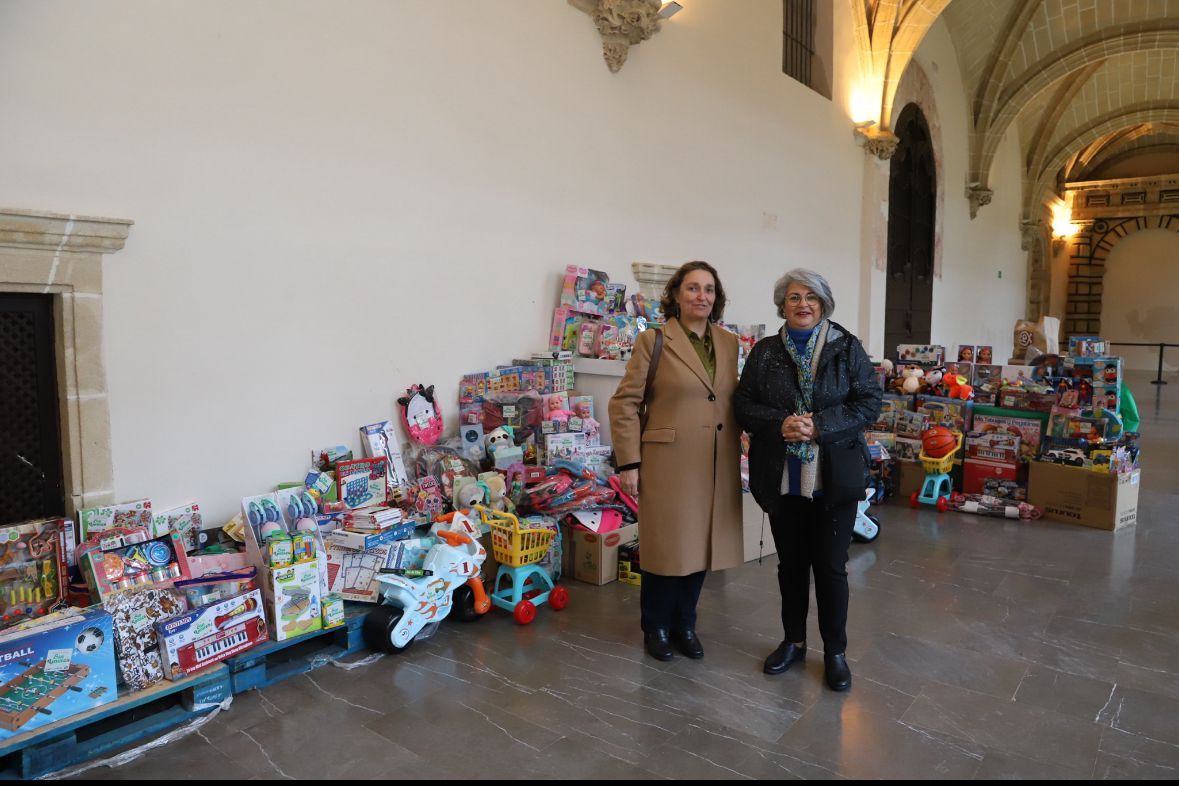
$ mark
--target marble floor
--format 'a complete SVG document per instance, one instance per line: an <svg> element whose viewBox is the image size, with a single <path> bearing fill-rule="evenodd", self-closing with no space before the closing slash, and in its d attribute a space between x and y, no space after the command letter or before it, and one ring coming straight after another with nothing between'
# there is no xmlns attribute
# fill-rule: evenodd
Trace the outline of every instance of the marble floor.
<svg viewBox="0 0 1179 786"><path fill-rule="evenodd" d="M1174 778L1179 770L1179 604L1176 600L1179 486L1179 377L1160 390L1145 374L1132 377L1143 419L1144 464L1138 525L1116 533L1045 522L1025 523L888 506L878 509L884 528L875 544L852 546L849 652L855 683L846 695L824 689L820 653L782 676L765 676L760 663L780 638L773 557L709 579L702 596L699 632L707 651L704 661L657 662L643 655L637 626L637 589L617 583L600 588L569 581L570 606L560 614L542 606L534 624L522 628L499 610L471 625L452 623L410 650L352 670L330 667L239 698L197 732L120 768L91 770L84 778L125 778Z"/></svg>

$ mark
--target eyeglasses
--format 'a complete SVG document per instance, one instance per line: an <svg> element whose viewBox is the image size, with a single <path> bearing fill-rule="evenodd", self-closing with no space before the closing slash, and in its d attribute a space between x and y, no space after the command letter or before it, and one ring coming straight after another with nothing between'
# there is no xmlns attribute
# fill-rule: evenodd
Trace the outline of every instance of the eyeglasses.
<svg viewBox="0 0 1179 786"><path fill-rule="evenodd" d="M809 293L804 297L794 293L786 298L787 304L793 308L799 307L804 301L809 306L813 307L818 306L821 302L819 297L813 293Z"/></svg>

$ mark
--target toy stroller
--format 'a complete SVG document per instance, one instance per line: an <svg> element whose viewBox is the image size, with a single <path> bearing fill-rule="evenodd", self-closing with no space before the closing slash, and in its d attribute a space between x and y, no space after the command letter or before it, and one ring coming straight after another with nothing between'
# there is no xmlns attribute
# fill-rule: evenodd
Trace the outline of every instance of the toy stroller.
<svg viewBox="0 0 1179 786"><path fill-rule="evenodd" d="M949 499L952 492L952 482L949 473L955 456L962 446L963 436L962 432L954 432L957 445L942 458L932 458L927 455L923 446L919 454L926 476L920 491L913 492L910 499L911 507L916 508L922 503L935 506L938 512L943 512L949 507Z"/></svg>
<svg viewBox="0 0 1179 786"><path fill-rule="evenodd" d="M382 603L366 616L362 629L364 639L369 648L390 653L405 649L417 638L431 635L457 604L460 609L460 616L467 619L469 610L474 610L476 616L489 609L490 601L485 591L479 574L487 552L470 532L464 531L452 522L450 527L433 529L438 541L430 548L421 571L407 571L403 574L384 573L376 577L382 585Z"/></svg>
<svg viewBox="0 0 1179 786"><path fill-rule="evenodd" d="M493 554L500 563L490 600L494 605L512 612L518 624L527 625L535 618L537 605L547 602L555 610L562 610L568 603L568 591L563 587L554 585L547 572L537 564L545 555L555 533L550 529L524 529L515 515L477 506L482 521L491 528ZM511 583L504 587L505 578Z"/></svg>

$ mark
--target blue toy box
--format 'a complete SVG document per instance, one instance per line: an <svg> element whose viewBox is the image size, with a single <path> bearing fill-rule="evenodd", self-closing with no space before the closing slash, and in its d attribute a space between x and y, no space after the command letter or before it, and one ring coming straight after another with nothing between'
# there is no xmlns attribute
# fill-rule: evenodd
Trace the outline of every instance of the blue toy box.
<svg viewBox="0 0 1179 786"><path fill-rule="evenodd" d="M68 609L7 630L0 634L0 739L5 739L40 728L115 700L117 677L111 615L99 607L88 609Z"/></svg>

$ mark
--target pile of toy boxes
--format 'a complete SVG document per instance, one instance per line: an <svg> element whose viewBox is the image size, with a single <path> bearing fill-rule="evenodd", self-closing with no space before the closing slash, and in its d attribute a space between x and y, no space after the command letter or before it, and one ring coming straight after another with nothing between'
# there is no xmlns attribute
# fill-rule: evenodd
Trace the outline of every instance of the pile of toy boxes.
<svg viewBox="0 0 1179 786"><path fill-rule="evenodd" d="M611 359L625 359L629 357L638 334L650 324L662 323L664 318L658 303L648 300L641 293L626 297L624 284L611 284L608 275L602 271L571 265L566 268L559 304L554 311L548 347L550 351L566 351L584 357Z"/></svg>
<svg viewBox="0 0 1179 786"><path fill-rule="evenodd" d="M1104 342L1095 337L1072 337L1068 356L1045 355L1034 365L990 365L990 346L960 346L957 362L946 362L944 348L936 345L903 345L897 348L900 361L888 375L886 364L879 371L885 392L880 418L866 433L870 444L884 447L896 463L891 469L900 497L906 501L925 479L919 459L922 432L938 424L965 435L951 475L956 491L1040 506L1048 518L1110 529L1135 521L1137 489L1137 434L1123 432L1119 416L1122 359L1106 355ZM1084 469L1089 475L1077 475L1075 469Z"/></svg>
<svg viewBox="0 0 1179 786"><path fill-rule="evenodd" d="M254 571L245 567L244 556L207 546L199 506L193 503L159 513L149 499L79 510L79 529L71 519L55 518L0 526L0 609L0 738L28 732L117 699L120 683L126 691L140 691L163 679L177 679L263 642L268 634Z"/></svg>

